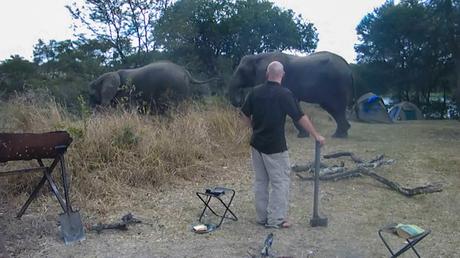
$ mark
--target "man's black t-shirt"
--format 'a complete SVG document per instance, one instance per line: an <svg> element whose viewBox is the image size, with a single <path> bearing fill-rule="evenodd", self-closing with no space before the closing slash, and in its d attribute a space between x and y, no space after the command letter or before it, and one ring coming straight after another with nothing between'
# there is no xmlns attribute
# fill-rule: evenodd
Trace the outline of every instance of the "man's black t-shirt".
<svg viewBox="0 0 460 258"><path fill-rule="evenodd" d="M287 150L284 127L285 125L286 114L290 116L294 121L298 121L303 115L298 103L294 98L290 90L282 87L276 82L269 81L264 84L254 87L247 97L241 109L246 116L251 118L253 131L250 144L257 150L266 154L270 154L282 152Z"/></svg>

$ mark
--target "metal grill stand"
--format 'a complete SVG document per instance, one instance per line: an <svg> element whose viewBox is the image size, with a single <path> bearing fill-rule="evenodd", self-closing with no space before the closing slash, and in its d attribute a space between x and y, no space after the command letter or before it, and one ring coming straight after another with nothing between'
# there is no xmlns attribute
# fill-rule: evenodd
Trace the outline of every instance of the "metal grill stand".
<svg viewBox="0 0 460 258"><path fill-rule="evenodd" d="M38 167L22 169L10 171L0 172L0 177L21 174L36 172L42 172L43 176L32 192L27 200L18 213L17 218L21 218L31 203L37 196L39 192L47 181L52 191L64 212L60 216L61 231L63 235L66 245L71 242L85 239L83 226L81 220L80 215L72 210L69 193L69 188L67 171L64 156L65 152L72 141L72 139L67 132L60 131L40 134L14 134L0 133L0 162L37 159ZM61 194L55 181L51 175L59 163L61 173L62 185L64 197ZM42 159L54 159L49 166L46 167Z"/></svg>

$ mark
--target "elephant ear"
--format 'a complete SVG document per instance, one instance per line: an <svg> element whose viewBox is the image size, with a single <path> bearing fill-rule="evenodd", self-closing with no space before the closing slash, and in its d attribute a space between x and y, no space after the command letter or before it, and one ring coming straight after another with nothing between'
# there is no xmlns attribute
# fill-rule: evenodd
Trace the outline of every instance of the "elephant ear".
<svg viewBox="0 0 460 258"><path fill-rule="evenodd" d="M100 83L100 87L101 105L106 106L110 105L111 102L116 95L118 91L121 84L120 77L118 73L119 72L108 72L110 73L106 73Z"/></svg>
<svg viewBox="0 0 460 258"><path fill-rule="evenodd" d="M241 76L240 80L246 82L245 88L246 87L250 87L254 86L254 81L256 74L256 65L257 59L256 61L256 56L252 55L248 55L243 57L240 63L241 63L238 70L239 70L239 76Z"/></svg>
<svg viewBox="0 0 460 258"><path fill-rule="evenodd" d="M255 83L258 84L263 83L266 79L266 73L268 65L273 61L279 61L277 60L271 56L261 55L259 55L255 63L254 68L255 69L254 73Z"/></svg>
<svg viewBox="0 0 460 258"><path fill-rule="evenodd" d="M274 61L277 61L283 64L285 71L286 71L287 66L286 57L283 53L279 53L275 52L273 53L261 54L257 56L256 63L254 66L256 70L255 71L255 76L257 83L261 83L266 80L266 71L269 64Z"/></svg>
<svg viewBox="0 0 460 258"><path fill-rule="evenodd" d="M100 83L99 85L100 78L97 78L89 83L89 99L91 106L96 106L94 105L100 104L101 99L100 96Z"/></svg>

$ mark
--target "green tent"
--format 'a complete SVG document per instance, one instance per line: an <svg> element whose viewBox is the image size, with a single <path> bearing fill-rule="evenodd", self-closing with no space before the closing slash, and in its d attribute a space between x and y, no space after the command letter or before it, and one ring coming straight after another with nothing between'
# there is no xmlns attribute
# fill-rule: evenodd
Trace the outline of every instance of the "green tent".
<svg viewBox="0 0 460 258"><path fill-rule="evenodd" d="M389 114L390 118L394 121L411 120L419 120L424 119L423 115L419 108L414 104L410 102L404 101L397 104L396 104L389 110Z"/></svg>
<svg viewBox="0 0 460 258"><path fill-rule="evenodd" d="M354 106L352 114L350 118L353 119L364 122L375 123L393 123L387 111L382 98L371 92L370 92L361 96L357 101Z"/></svg>

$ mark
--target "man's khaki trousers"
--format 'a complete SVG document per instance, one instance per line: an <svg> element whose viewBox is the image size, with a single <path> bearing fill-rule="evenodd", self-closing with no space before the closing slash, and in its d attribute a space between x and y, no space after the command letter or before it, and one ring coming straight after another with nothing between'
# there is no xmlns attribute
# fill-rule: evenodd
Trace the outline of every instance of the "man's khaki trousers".
<svg viewBox="0 0 460 258"><path fill-rule="evenodd" d="M268 154L261 153L251 146L252 163L255 175L254 182L255 204L257 216L257 222L261 224L264 223L267 225L279 225L286 219L288 210L289 200L290 176L290 163L288 154L288 150L280 153Z"/></svg>

